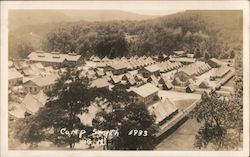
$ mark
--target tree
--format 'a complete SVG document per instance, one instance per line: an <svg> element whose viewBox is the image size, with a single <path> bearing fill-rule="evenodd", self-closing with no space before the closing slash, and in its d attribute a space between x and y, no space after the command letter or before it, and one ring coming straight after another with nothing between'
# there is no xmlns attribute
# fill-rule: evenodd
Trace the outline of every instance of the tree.
<svg viewBox="0 0 250 157"><path fill-rule="evenodd" d="M73 134L66 136L61 134L60 131L62 128L66 128L70 132L74 130L82 129L87 130L86 136L90 130L89 126L84 126L81 122L78 116L79 115L87 111L87 107L90 105L90 101L95 98L94 97L91 89L90 89L88 80L80 77L80 72L73 68L68 68L66 73L63 74L60 79L58 79L56 84L52 91L48 93L49 98L47 102L44 107L40 108L38 112L34 115L23 119L21 122L23 124L21 128L17 129L17 135L22 143L29 143L34 146L41 141L48 140L52 142L57 145L68 145L73 149L75 144L81 140L78 136L78 134Z"/></svg>
<svg viewBox="0 0 250 157"><path fill-rule="evenodd" d="M112 108L112 111L108 113L106 112L102 112L98 113L93 121L95 127L101 130L105 130L118 129L119 131L119 136L111 138L113 139L106 138L106 149L117 150L136 150L138 149L143 150L152 149L156 131L157 131L157 127L154 122L155 122L154 116L150 115L144 104L136 103L135 99L132 94L128 93L125 88L119 87L115 87L109 94L108 99ZM128 134L134 130L141 130L142 136L138 134L134 136Z"/></svg>
<svg viewBox="0 0 250 157"><path fill-rule="evenodd" d="M207 147L210 143L216 150L221 149L232 149L238 146L238 140L236 140L235 127L234 127L236 122L233 118L233 115L236 110L233 104L230 99L223 97L216 93L216 91L212 91L209 93L205 92L203 93L201 98L201 102L197 104L197 105L191 114L194 119L195 117L197 121L202 124L202 125L198 132L196 136L196 140L194 144L194 146L199 148L203 147Z"/></svg>
<svg viewBox="0 0 250 157"><path fill-rule="evenodd" d="M205 60L208 60L210 57L208 53L206 51L205 56Z"/></svg>
<svg viewBox="0 0 250 157"><path fill-rule="evenodd" d="M236 56L235 63L236 74L234 80L234 86L235 90L232 96L232 105L235 109L235 113L233 113L233 119L236 120L235 126L234 127L238 130L239 134L239 140L241 135L241 134L243 131L243 72L242 55L242 51L239 51Z"/></svg>
<svg viewBox="0 0 250 157"><path fill-rule="evenodd" d="M32 43L26 42L22 42L18 44L17 47L17 51L19 56L23 58L26 58L30 53L34 51L34 49L31 44Z"/></svg>

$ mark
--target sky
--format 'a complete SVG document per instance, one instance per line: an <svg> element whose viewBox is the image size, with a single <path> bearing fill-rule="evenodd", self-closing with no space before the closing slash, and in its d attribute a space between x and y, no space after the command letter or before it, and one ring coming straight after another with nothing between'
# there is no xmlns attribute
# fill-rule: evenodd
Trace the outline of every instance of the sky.
<svg viewBox="0 0 250 157"><path fill-rule="evenodd" d="M162 15L166 15L173 14L179 12L186 11L184 10L123 10L126 11L131 12L144 15L155 15L153 16Z"/></svg>

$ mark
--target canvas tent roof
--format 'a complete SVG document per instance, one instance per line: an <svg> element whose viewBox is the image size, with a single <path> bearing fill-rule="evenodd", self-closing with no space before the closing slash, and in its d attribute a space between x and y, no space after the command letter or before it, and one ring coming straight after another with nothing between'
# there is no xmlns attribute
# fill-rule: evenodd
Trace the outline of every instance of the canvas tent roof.
<svg viewBox="0 0 250 157"><path fill-rule="evenodd" d="M144 67L147 71L151 72L155 72L160 70L160 66L159 68L158 66L154 64L155 65L149 65L151 66Z"/></svg>
<svg viewBox="0 0 250 157"><path fill-rule="evenodd" d="M202 81L199 85L200 88L209 88L209 83L206 81Z"/></svg>
<svg viewBox="0 0 250 157"><path fill-rule="evenodd" d="M45 104L47 102L48 96L41 90L40 89L39 93L38 93L35 95L33 95L37 100L43 104Z"/></svg>
<svg viewBox="0 0 250 157"><path fill-rule="evenodd" d="M195 91L195 88L193 84L189 84L186 89L187 90L191 91L191 92Z"/></svg>
<svg viewBox="0 0 250 157"><path fill-rule="evenodd" d="M165 101L159 101L158 103L154 104L148 108L150 112L154 114L156 117L156 123L159 123L160 122L169 116L173 113L177 111L179 109L168 99L163 100Z"/></svg>
<svg viewBox="0 0 250 157"><path fill-rule="evenodd" d="M127 68L126 65L118 63L114 63L116 64L112 64L109 66L116 70Z"/></svg>
<svg viewBox="0 0 250 157"><path fill-rule="evenodd" d="M22 102L22 103L27 110L28 111L32 114L36 113L39 109L41 107L45 104L41 102L37 99L32 94L28 93L24 98Z"/></svg>
<svg viewBox="0 0 250 157"><path fill-rule="evenodd" d="M23 78L23 75L20 73L14 68L10 68L9 70L8 68L8 80L16 79Z"/></svg>
<svg viewBox="0 0 250 157"><path fill-rule="evenodd" d="M106 55L102 60L103 61L109 61L109 59Z"/></svg>
<svg viewBox="0 0 250 157"><path fill-rule="evenodd" d="M12 107L9 111L9 114L15 117L16 118L24 118L25 116L25 112L28 110L23 106L25 105L21 104L10 102L12 103L10 103Z"/></svg>
<svg viewBox="0 0 250 157"><path fill-rule="evenodd" d="M48 85L55 84L55 81L60 77L56 74L52 74L54 75L50 75L43 77L38 77L34 79L30 80L31 81L37 85L41 87L47 86Z"/></svg>
<svg viewBox="0 0 250 157"><path fill-rule="evenodd" d="M121 80L118 76L110 75L111 80L115 83L119 83Z"/></svg>
<svg viewBox="0 0 250 157"><path fill-rule="evenodd" d="M108 80L104 78L100 78L100 79L93 80L91 83L91 87L95 87L100 88L108 87L110 84L109 85Z"/></svg>

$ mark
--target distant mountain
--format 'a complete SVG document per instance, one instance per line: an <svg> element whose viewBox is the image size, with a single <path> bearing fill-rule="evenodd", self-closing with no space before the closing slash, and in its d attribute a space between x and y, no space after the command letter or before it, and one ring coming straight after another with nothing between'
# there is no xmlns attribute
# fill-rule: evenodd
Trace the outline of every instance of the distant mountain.
<svg viewBox="0 0 250 157"><path fill-rule="evenodd" d="M102 21L123 20L143 20L155 18L157 16L141 15L136 13L132 13L118 10L13 10L9 11L9 22L10 26L9 29L11 30L19 28L25 25L36 25L48 23L68 22L85 21L91 21L89 22L98 21Z"/></svg>
<svg viewBox="0 0 250 157"><path fill-rule="evenodd" d="M154 18L158 16L143 15L135 13L128 12L119 10L66 10L68 11L66 11L64 10L59 12L66 14L65 15L75 21L81 20L90 21L104 21L121 20L144 20Z"/></svg>
<svg viewBox="0 0 250 157"><path fill-rule="evenodd" d="M181 28L183 35L187 32L191 32L193 33L201 31L208 33L215 29L218 30L215 35L209 34L207 35L214 36L221 41L222 41L231 47L242 47L243 33L242 28L243 22L242 15L242 11L218 10L203 10L195 11L191 10L169 15L159 17L143 15L116 10L71 10L67 11L63 10L58 11L52 10L40 11L34 10L30 11L10 11L9 24L11 29L9 31L9 57L18 57L18 45L24 41L29 44L35 49L39 49L43 41L46 37L46 34L55 28L62 24L72 25L77 24L82 27L86 26L90 27L89 31L98 31L94 29L102 29L110 25L114 28L118 28L127 33L140 35L141 34L148 34L143 36L148 38L146 41L151 44L150 48L156 47L158 45L155 51L165 51L167 43L168 43L172 42L170 38L162 38L164 35L171 34L171 32L159 33L159 30L167 30L167 28L176 29ZM183 40L177 40L179 41L173 45L179 45ZM120 22L117 20L129 20L131 21ZM93 26L104 26L102 27L97 27L93 28ZM169 41L165 43L164 39L169 40ZM97 23L92 21L102 21ZM109 22L114 20L118 22ZM143 41L141 38L139 41ZM159 49L163 48L163 50Z"/></svg>
<svg viewBox="0 0 250 157"><path fill-rule="evenodd" d="M53 23L65 21L72 21L71 19L64 14L58 11L50 10L10 10L9 13L9 29L12 30L17 29L23 26L28 25L37 25L47 23Z"/></svg>

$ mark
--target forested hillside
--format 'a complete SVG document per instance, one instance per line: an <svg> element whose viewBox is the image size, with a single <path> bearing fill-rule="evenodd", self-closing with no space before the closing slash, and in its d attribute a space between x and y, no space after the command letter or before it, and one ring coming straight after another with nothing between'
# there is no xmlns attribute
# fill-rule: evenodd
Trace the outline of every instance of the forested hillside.
<svg viewBox="0 0 250 157"><path fill-rule="evenodd" d="M88 22L84 21L74 22L63 22L59 24L51 24L26 27L22 27L19 33L24 31L23 36L16 36L15 32L10 32L9 47L9 51L10 57L16 56L18 51L21 57L27 56L29 50L42 49L46 51L52 51L57 50L65 53L74 52L88 56L95 54L101 57L107 56L111 58L122 56L141 55L148 55L171 54L173 50L184 50L190 53L194 53L196 57L204 57L205 55L210 57L227 58L234 57L234 53L242 49L242 11L186 11L175 14L148 20L137 21L119 20L114 21ZM22 39L17 40L18 37ZM23 40L25 42L19 42Z"/></svg>

